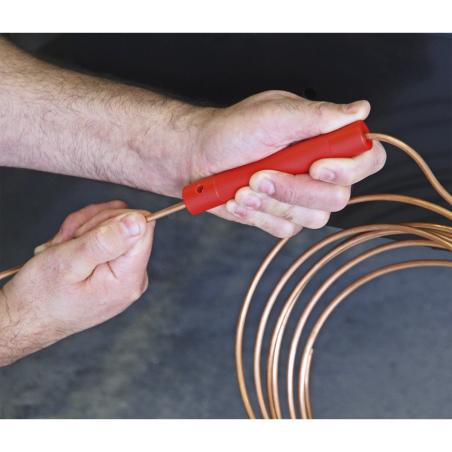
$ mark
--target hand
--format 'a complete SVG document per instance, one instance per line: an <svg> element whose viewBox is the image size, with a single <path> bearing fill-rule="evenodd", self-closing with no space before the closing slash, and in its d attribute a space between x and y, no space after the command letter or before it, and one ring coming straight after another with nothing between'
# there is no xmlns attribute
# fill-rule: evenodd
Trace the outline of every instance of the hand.
<svg viewBox="0 0 452 452"><path fill-rule="evenodd" d="M228 108L209 111L209 118L200 132L194 158L194 170L190 182L267 157L293 143L335 130L358 120L364 120L370 112L370 105L366 100L347 105L310 101L288 92L280 91L270 91L252 96L239 103ZM311 166L309 174L293 175L270 170L257 172L250 178L250 185L239 190L234 199L210 211L224 218L259 227L277 237L290 237L300 232L302 227L319 228L326 224L331 213L343 209L350 198L351 185L378 171L384 166L386 154L382 144L374 141L373 149L353 158L323 159L316 162Z"/></svg>
<svg viewBox="0 0 452 452"><path fill-rule="evenodd" d="M47 346L65 337L101 323L120 313L141 296L149 284L146 269L152 245L155 222L146 223L144 216L150 212L129 210L123 201L112 201L107 203L91 205L70 215L64 222L59 233L50 241L34 250L36 254L0 292L0 366L9 364L24 356Z"/></svg>

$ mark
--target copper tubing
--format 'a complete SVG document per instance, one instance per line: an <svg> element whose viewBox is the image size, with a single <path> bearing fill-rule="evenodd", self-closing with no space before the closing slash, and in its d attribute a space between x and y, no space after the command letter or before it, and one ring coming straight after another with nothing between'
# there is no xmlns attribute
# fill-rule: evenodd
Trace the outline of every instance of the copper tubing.
<svg viewBox="0 0 452 452"><path fill-rule="evenodd" d="M310 279L328 262L338 255L356 245L378 237L400 234L418 235L424 239L399 241L379 246L356 257L333 273L321 286L307 304L298 322L291 344L287 367L287 395L290 418L296 418L293 378L297 347L305 324L312 310L321 297L333 282L354 266L377 254L394 249L409 246L430 246L452 251L452 227L426 223L406 223L397 225L387 224L365 225L344 230L324 239L310 248L291 265L275 287L266 304L257 330L253 364L256 393L260 410L263 418L282 418L278 392L278 367L280 348L285 328L292 310ZM306 343L300 367L298 390L300 415L304 419L312 418L309 396L309 374L314 342L325 321L335 307L352 292L366 282L384 274L401 269L423 266L441 266L452 267L452 262L445 260L421 260L391 265L366 275L351 285L333 300L320 317ZM338 245L324 256L308 271L295 287L283 306L275 325L268 350L266 373L266 384L268 407L265 402L260 373L260 358L264 333L271 310L280 292L292 274L311 256L329 244L349 236L353 236ZM257 285L270 263L288 239L282 239L274 248L261 265L245 297L239 317L236 336L236 364L239 387L245 408L250 419L256 417L251 406L245 383L242 358L242 350L243 333L247 312ZM366 134L367 138L388 142L402 149L416 161L434 188L452 206L452 197L439 183L423 159L410 147L395 138L379 134ZM370 201L393 201L411 204L431 210L451 220L452 212L434 204L418 199L404 196L387 194L353 197L348 204Z"/></svg>

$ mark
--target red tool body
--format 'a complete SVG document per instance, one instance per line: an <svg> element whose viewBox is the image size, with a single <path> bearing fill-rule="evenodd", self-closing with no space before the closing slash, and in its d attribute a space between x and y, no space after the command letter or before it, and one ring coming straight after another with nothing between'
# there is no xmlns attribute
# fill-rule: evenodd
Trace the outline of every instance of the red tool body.
<svg viewBox="0 0 452 452"><path fill-rule="evenodd" d="M221 205L234 198L237 191L241 188L249 185L249 181L252 175L261 170L273 170L293 174L300 174L309 172L310 166L319 159L330 158L351 157L362 153L371 149L373 145L371 140L366 139L365 134L370 132L363 121L358 121L335 131L309 139L288 147L270 156L258 161L214 175L184 187L182 194L185 205L190 213L197 214Z"/></svg>

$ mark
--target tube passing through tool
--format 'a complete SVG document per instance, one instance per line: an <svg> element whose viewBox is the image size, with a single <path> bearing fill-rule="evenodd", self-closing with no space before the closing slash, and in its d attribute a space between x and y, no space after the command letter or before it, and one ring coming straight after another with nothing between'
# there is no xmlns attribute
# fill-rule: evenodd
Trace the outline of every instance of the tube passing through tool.
<svg viewBox="0 0 452 452"><path fill-rule="evenodd" d="M351 124L332 132L314 137L288 147L261 160L214 175L184 187L182 194L185 205L190 213L197 214L221 205L234 198L237 191L241 188L248 186L251 176L260 170L273 170L293 174L300 174L307 173L314 162L324 158L337 158L352 157L372 149L373 141L364 137L369 131L364 121L357 121Z"/></svg>
<svg viewBox="0 0 452 452"><path fill-rule="evenodd" d="M185 204L182 202L164 209L146 216L146 221L148 222L153 221L159 219L186 208Z"/></svg>
<svg viewBox="0 0 452 452"><path fill-rule="evenodd" d="M370 133L364 121L357 121L351 124L332 132L314 137L288 147L259 161L226 171L191 184L184 187L182 192L183 202L151 214L146 217L147 222L156 220L186 208L191 214L197 214L221 205L234 198L237 191L241 188L249 185L249 180L254 173L263 170L274 170L294 174L307 173L311 165L316 161L323 158L332 158L351 157L362 153L371 149L373 145L372 140L364 135ZM0 280L18 272L23 264L0 274Z"/></svg>

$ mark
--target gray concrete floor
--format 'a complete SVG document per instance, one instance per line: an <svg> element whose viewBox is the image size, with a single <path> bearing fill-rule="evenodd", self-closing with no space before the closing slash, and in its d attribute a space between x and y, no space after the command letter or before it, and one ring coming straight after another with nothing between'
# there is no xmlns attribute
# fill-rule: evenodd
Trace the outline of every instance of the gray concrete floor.
<svg viewBox="0 0 452 452"><path fill-rule="evenodd" d="M105 323L73 336L0 370L0 418L246 418L237 384L234 360L235 327L243 298L254 273L277 239L257 229L224 221L209 214L192 216L186 211L158 221L149 269L150 284L145 294L125 312ZM356 291L329 318L316 343L311 376L311 398L314 416L321 418L452 418L451 272L446 268L426 268L400 271L377 279ZM91 203L119 198L136 207L158 210L172 204L175 200L111 184L29 171L2 168L1 172L0 269L10 268L31 257L33 248L55 233L67 214ZM252 355L257 324L270 291L287 267L308 247L336 230L328 227L317 231L306 230L289 242L269 269L250 309L244 345L247 384L257 413L252 376ZM451 259L450 253L429 249L408 248L376 257L355 268L326 293L323 307L341 290L364 273L396 261L426 258ZM281 376L282 390L288 345L296 320L308 298L332 270L368 247L364 246L330 264L314 278L293 314L283 345ZM296 284L294 279L279 301L271 318L271 326L286 294ZM312 263L312 259L297 273L298 279ZM287 407L283 403L283 414L287 416Z"/></svg>

